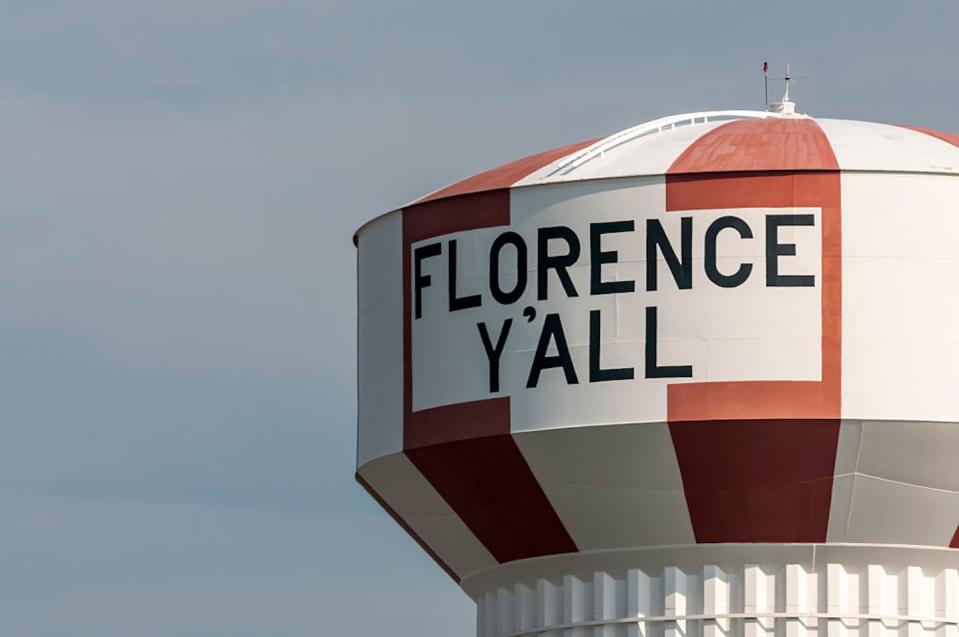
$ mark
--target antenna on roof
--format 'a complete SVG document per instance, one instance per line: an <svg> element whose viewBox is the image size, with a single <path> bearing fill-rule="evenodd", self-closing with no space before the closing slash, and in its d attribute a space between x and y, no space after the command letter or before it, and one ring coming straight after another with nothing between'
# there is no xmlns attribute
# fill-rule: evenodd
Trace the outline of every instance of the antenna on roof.
<svg viewBox="0 0 959 637"><path fill-rule="evenodd" d="M790 100L789 92L791 80L806 78L798 78L791 75L790 65L786 64L785 75L781 78L772 78L775 79L782 79L785 83L785 88L783 96L780 101L768 105L768 91L767 94L767 110L785 115L795 115L795 103Z"/></svg>
<svg viewBox="0 0 959 637"><path fill-rule="evenodd" d="M763 64L764 86L764 110L769 110L768 89L768 62L764 61Z"/></svg>
<svg viewBox="0 0 959 637"><path fill-rule="evenodd" d="M790 74L790 66L787 62L784 78L785 84L785 91L781 102L789 102L789 88L791 79Z"/></svg>

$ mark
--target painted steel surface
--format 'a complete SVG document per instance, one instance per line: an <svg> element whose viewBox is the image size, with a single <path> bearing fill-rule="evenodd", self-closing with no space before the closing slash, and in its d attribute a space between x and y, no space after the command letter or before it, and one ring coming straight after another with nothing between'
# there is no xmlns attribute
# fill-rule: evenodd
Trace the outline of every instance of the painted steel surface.
<svg viewBox="0 0 959 637"><path fill-rule="evenodd" d="M959 278L958 149L951 135L884 124L764 115L754 118L669 125L625 142L591 141L534 156L461 182L370 222L357 232L359 365L358 479L457 581L521 560L645 547L751 544L955 546L959 541L959 391L959 296L950 292Z"/></svg>
<svg viewBox="0 0 959 637"><path fill-rule="evenodd" d="M905 634L955 637L959 632L959 572L954 568L926 570L914 565L891 572L875 564L853 570L835 562L816 570L794 562L773 573L752 563L730 571L712 564L688 573L674 565L651 571L626 569L619 578L601 571L584 578L566 574L554 582L540 578L533 587L522 583L484 594L478 601L478 637L518 637L526 635L599 635L603 637L662 635L844 635L849 637Z"/></svg>

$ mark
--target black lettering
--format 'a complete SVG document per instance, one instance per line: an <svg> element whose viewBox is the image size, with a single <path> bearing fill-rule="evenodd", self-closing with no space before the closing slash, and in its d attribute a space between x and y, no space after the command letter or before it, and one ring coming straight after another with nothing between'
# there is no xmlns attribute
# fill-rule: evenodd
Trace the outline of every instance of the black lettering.
<svg viewBox="0 0 959 637"><path fill-rule="evenodd" d="M422 289L431 285L431 276L422 274L422 261L427 258L441 255L441 244L437 242L420 246L414 249L414 315L417 320L422 317Z"/></svg>
<svg viewBox="0 0 959 637"><path fill-rule="evenodd" d="M450 312L477 307L481 306L481 298L479 294L475 294L462 297L457 297L457 240L453 239L448 242L448 260L449 282L448 290L449 310Z"/></svg>
<svg viewBox="0 0 959 637"><path fill-rule="evenodd" d="M559 367L563 369L567 384L579 384L559 314L551 313L546 315L526 386L528 388L536 388L542 370ZM555 341L557 354L553 356L546 356L551 341Z"/></svg>
<svg viewBox="0 0 959 637"><path fill-rule="evenodd" d="M789 243L779 243L778 230L780 226L815 226L815 220L813 214L783 214L775 215L769 214L766 218L766 287L811 287L815 285L815 275L779 275L779 256L796 256L796 245Z"/></svg>
<svg viewBox="0 0 959 637"><path fill-rule="evenodd" d="M601 340L601 314L599 310L591 310L589 317L590 322L589 329L589 382L599 382L621 380L630 380L634 378L634 368L618 368L602 369L600 360Z"/></svg>
<svg viewBox="0 0 959 637"><path fill-rule="evenodd" d="M505 305L514 303L521 297L525 290L527 282L527 248L522 236L515 232L509 231L501 234L495 239L491 247L489 264L490 278L490 288L493 298L499 303ZM513 245L516 251L516 263L517 281L512 290L504 291L500 285L500 257L502 249L507 245Z"/></svg>
<svg viewBox="0 0 959 637"><path fill-rule="evenodd" d="M591 295L626 293L633 292L635 288L635 282L630 280L624 281L614 281L608 282L602 280L602 264L616 263L618 259L618 252L614 250L604 251L601 248L602 235L608 233L630 232L634 230L634 220L597 223L590 224L590 245Z"/></svg>
<svg viewBox="0 0 959 637"><path fill-rule="evenodd" d="M477 324L486 354L488 359L489 369L489 392L494 393L499 391L499 381L500 359L506 343L512 324L512 319L505 319L495 346L493 346L485 323L483 322Z"/></svg>
<svg viewBox="0 0 959 637"><path fill-rule="evenodd" d="M650 306L646 308L645 343L645 378L692 378L692 365L681 365L659 366L657 359L657 338L658 328L657 307Z"/></svg>
<svg viewBox="0 0 959 637"><path fill-rule="evenodd" d="M734 216L724 216L713 221L707 229L705 236L705 269L707 277L715 284L724 288L732 288L743 284L749 277L753 267L751 263L742 263L735 273L728 275L724 275L719 271L717 263L717 241L719 233L726 228L736 230L741 238L750 239L754 236L746 221Z"/></svg>
<svg viewBox="0 0 959 637"><path fill-rule="evenodd" d="M690 289L692 285L692 217L682 217L681 222L681 259L677 257L667 237L662 225L658 219L647 219L646 238L646 256L647 278L646 286L648 291L657 291L658 278L657 273L657 257L656 252L658 248L667 264L679 289Z"/></svg>
<svg viewBox="0 0 959 637"><path fill-rule="evenodd" d="M537 253L537 275L538 291L537 296L539 300L546 300L548 296L548 273L551 268L555 270L568 297L577 297L578 295L568 273L567 268L571 266L578 260L580 253L580 244L577 236L570 228L563 226L541 227L538 232ZM569 248L565 255L549 256L548 251L549 240L564 240Z"/></svg>

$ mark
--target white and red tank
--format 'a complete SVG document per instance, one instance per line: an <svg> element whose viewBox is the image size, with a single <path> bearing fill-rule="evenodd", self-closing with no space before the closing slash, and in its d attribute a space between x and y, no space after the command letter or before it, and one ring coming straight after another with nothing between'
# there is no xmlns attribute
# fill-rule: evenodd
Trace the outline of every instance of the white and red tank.
<svg viewBox="0 0 959 637"><path fill-rule="evenodd" d="M463 180L368 222L358 232L358 481L478 604L480 635L583 635L902 634L959 635L959 263L959 136L919 128L797 115L785 112L720 111L667 117L611 135L535 155Z"/></svg>

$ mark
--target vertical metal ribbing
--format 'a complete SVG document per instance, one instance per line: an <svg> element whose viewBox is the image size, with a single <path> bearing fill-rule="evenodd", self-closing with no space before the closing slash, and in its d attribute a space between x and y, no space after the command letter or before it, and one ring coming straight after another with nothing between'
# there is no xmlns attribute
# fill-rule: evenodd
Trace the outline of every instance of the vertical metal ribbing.
<svg viewBox="0 0 959 637"><path fill-rule="evenodd" d="M540 578L534 588L522 583L485 594L478 601L477 634L481 637L532 635L548 637L832 637L959 637L959 573L953 568L930 574L915 566L891 574L877 564L856 571L834 563L812 573L799 564L789 564L775 573L752 564L732 573L712 564L692 573L671 565L654 575L632 568L620 580L606 572L596 572L588 579L566 574L559 583Z"/></svg>
<svg viewBox="0 0 959 637"><path fill-rule="evenodd" d="M925 594L922 570L918 567L908 567L905 572L900 586L904 586L903 599L900 605L900 613L907 615L920 615L924 609ZM908 622L907 627L906 637L923 637L925 633L925 627L917 622Z"/></svg>
<svg viewBox="0 0 959 637"><path fill-rule="evenodd" d="M547 627L560 625L562 616L562 591L546 579L540 579L537 583L537 627ZM548 631L542 634L546 637L558 637L560 631Z"/></svg>
<svg viewBox="0 0 959 637"><path fill-rule="evenodd" d="M580 624L592 618L592 608L593 604L591 583L586 583L574 576L568 575L563 578L563 625ZM563 633L563 637L586 637L587 628L583 627L566 629Z"/></svg>
<svg viewBox="0 0 959 637"><path fill-rule="evenodd" d="M936 615L944 617L952 617L959 616L959 571L953 570L946 570L938 575L936 581ZM951 625L945 625L937 637L959 637L959 626Z"/></svg>
<svg viewBox="0 0 959 637"><path fill-rule="evenodd" d="M501 587L497 592L496 605L498 618L497 629L497 635L508 635L516 632L514 603L515 603L514 595L509 591Z"/></svg>
<svg viewBox="0 0 959 637"><path fill-rule="evenodd" d="M790 564L785 567L785 613L799 615L799 617L785 619L785 637L809 637L818 634L818 619L802 617L801 615L817 612L818 593L817 580L815 576L811 577L803 567L797 564Z"/></svg>
<svg viewBox="0 0 959 637"><path fill-rule="evenodd" d="M478 621L478 635L482 637L497 637L497 617L496 598L493 593L486 593L479 602L477 611Z"/></svg>
<svg viewBox="0 0 959 637"><path fill-rule="evenodd" d="M744 569L744 614L749 615L761 615L775 611L775 577L766 574L758 565L746 565ZM744 618L744 637L773 637L775 625L774 621L766 617Z"/></svg>
<svg viewBox="0 0 959 637"><path fill-rule="evenodd" d="M895 611L890 609L890 601L891 596L890 583L884 568L878 565L868 565L867 570L867 597L866 614L875 616L891 614ZM887 637L887 627L885 623L879 620L867 620L867 637Z"/></svg>
<svg viewBox="0 0 959 637"><path fill-rule="evenodd" d="M831 614L838 615L854 615L858 613L858 578L855 574L849 575L841 564L828 564L826 571L826 611ZM851 630L857 632L860 624L859 620L846 620L831 618L827 621L827 637L848 637Z"/></svg>
<svg viewBox="0 0 959 637"><path fill-rule="evenodd" d="M627 573L627 618L636 619L635 623L628 624L628 637L650 637L647 624L643 619L653 614L652 601L653 596L651 578L643 571L636 569L630 569Z"/></svg>
<svg viewBox="0 0 959 637"><path fill-rule="evenodd" d="M534 590L522 583L517 583L514 588L514 623L517 632L527 631L533 628L536 624L537 616L536 594Z"/></svg>
<svg viewBox="0 0 959 637"><path fill-rule="evenodd" d="M730 577L718 566L708 565L703 568L703 615L722 615L731 613L731 584ZM705 620L703 626L703 637L730 637L731 619L717 619L715 620Z"/></svg>
<svg viewBox="0 0 959 637"><path fill-rule="evenodd" d="M593 579L593 619L598 622L613 620L620 618L626 609L620 607L624 598L621 592L623 585L606 572L596 572ZM592 637L616 637L618 626L607 624L594 627Z"/></svg>
<svg viewBox="0 0 959 637"><path fill-rule="evenodd" d="M664 616L669 617L683 616L689 614L688 603L688 581L685 574L679 569L675 567L667 567L664 572L663 580L664 592ZM686 620L673 621L667 620L664 624L664 637L685 637L687 633L687 624Z"/></svg>

